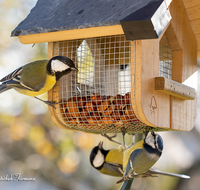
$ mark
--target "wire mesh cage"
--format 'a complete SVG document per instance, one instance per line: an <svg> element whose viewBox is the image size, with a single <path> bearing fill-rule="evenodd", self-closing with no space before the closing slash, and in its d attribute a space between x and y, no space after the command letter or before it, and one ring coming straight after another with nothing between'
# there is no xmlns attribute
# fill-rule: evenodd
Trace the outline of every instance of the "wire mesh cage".
<svg viewBox="0 0 200 190"><path fill-rule="evenodd" d="M159 71L159 75L166 78L172 79L172 51L169 45L168 41L165 34L164 36L163 34L163 36L160 41L160 47L159 45L160 49L159 54L160 60L159 65L160 63Z"/></svg>
<svg viewBox="0 0 200 190"><path fill-rule="evenodd" d="M69 57L74 61L79 71L77 72L72 72L60 79L54 88L53 93L53 101L58 102L54 111L55 112L55 116L65 128L94 133L116 133L121 132L122 127L128 133L138 132L142 132L146 129L146 124L140 121L136 111L135 100L135 87L134 83L135 67L136 45L135 41L127 41L124 35L117 35L113 36L108 36L74 40L54 42L53 49L53 56L62 55ZM154 130L163 130L159 128L154 128Z"/></svg>

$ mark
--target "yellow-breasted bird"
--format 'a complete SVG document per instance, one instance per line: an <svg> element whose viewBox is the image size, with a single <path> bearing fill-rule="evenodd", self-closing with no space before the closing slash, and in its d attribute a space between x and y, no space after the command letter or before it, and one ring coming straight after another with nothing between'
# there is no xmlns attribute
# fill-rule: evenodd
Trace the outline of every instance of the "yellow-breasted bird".
<svg viewBox="0 0 200 190"><path fill-rule="evenodd" d="M100 141L98 145L93 148L90 155L90 162L92 166L100 172L107 175L119 177L123 177L124 172L123 169L123 153L124 149L122 145L119 146L118 149L113 149L105 150L103 147L103 141ZM148 171L138 176L134 176L137 177L154 177L158 175L163 175L188 179L190 178L189 176L181 174L177 174L166 172L161 171L156 168L152 166Z"/></svg>
<svg viewBox="0 0 200 190"><path fill-rule="evenodd" d="M103 147L103 143L101 140L98 145L93 148L90 154L90 162L92 166L100 172L107 175L118 177L123 177L124 172L123 169L123 152L125 149L123 145L121 145L116 149L105 150ZM154 177L158 175L164 175L173 177L177 177L181 178L188 179L191 177L183 174L177 174L166 172L161 171L156 168L153 165L148 171L140 175L134 177ZM133 183L130 180L131 184Z"/></svg>
<svg viewBox="0 0 200 190"><path fill-rule="evenodd" d="M106 150L103 147L103 141L100 141L100 143L92 149L90 156L90 162L92 166L100 172L107 175L116 176L120 177L123 176L123 169L122 165L123 159L123 147L121 146L120 145L118 149Z"/></svg>
<svg viewBox="0 0 200 190"><path fill-rule="evenodd" d="M117 182L118 183L124 182L123 183L121 187L120 190L130 190L132 183L134 178L148 171L157 161L160 157L162 153L163 147L163 141L160 135L156 134L152 131L148 137L145 136L144 140L142 140L133 145L129 148L124 151L123 156L123 165L124 175L122 179Z"/></svg>
<svg viewBox="0 0 200 190"><path fill-rule="evenodd" d="M37 96L49 91L62 76L67 74L74 70L74 71L78 71L73 61L67 57L63 56L56 56L48 60L40 60L29 63L21 67L20 67L0 80L2 83L0 86L0 93L1 93L8 90L13 88L14 89L20 93L23 94L34 97L42 101L48 105L53 106L54 102L46 101L44 101L36 97Z"/></svg>

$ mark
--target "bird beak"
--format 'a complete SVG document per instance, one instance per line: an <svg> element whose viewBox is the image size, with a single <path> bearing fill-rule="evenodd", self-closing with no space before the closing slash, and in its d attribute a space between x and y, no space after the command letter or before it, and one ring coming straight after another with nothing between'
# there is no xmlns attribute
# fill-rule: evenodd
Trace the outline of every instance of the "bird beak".
<svg viewBox="0 0 200 190"><path fill-rule="evenodd" d="M100 150L101 149L103 148L103 141L100 141L98 146Z"/></svg>
<svg viewBox="0 0 200 190"><path fill-rule="evenodd" d="M71 70L77 71L79 70L75 67L72 67Z"/></svg>

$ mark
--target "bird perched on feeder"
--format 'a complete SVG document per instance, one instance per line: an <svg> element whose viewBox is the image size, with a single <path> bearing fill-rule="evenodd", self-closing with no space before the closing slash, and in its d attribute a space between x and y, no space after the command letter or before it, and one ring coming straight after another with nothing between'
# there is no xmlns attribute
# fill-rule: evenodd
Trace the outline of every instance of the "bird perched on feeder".
<svg viewBox="0 0 200 190"><path fill-rule="evenodd" d="M37 96L49 91L62 76L67 74L74 70L74 71L78 71L73 61L67 57L63 56L56 56L48 60L40 60L29 63L21 67L20 67L0 80L2 83L0 86L0 93L1 93L8 90L13 88L14 89L20 93L26 95L34 97L42 101L48 105L52 106L56 103L55 102L47 101L42 100L36 97Z"/></svg>
<svg viewBox="0 0 200 190"><path fill-rule="evenodd" d="M100 141L98 145L93 148L90 155L90 162L92 166L100 172L107 175L119 177L123 177L124 172L123 169L123 153L124 149L121 145L116 149L105 150L103 147L103 141ZM188 179L190 178L189 176L181 174L177 174L165 172L163 172L159 170L152 166L148 171L136 177L154 177L158 175L163 175Z"/></svg>
<svg viewBox="0 0 200 190"><path fill-rule="evenodd" d="M123 161L123 147L120 145L118 149L106 150L103 147L103 141L100 141L98 145L93 148L90 155L90 162L92 166L100 172L107 175L122 177L123 175L123 165L122 167Z"/></svg>
<svg viewBox="0 0 200 190"><path fill-rule="evenodd" d="M117 182L118 183L124 182L123 183L121 187L120 190L126 190L130 189L134 178L148 171L157 161L160 157L162 153L163 147L163 141L160 135L154 133L154 132L150 132L152 133L147 137L147 133L146 133L144 140L142 140L133 145L129 148L124 151L123 156L123 165L124 175L122 179Z"/></svg>

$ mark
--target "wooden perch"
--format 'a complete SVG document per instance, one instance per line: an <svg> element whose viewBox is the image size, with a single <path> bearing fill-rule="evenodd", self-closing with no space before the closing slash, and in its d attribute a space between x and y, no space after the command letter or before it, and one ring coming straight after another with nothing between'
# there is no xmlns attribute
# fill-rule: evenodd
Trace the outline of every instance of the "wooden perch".
<svg viewBox="0 0 200 190"><path fill-rule="evenodd" d="M167 78L161 77L155 77L155 90L160 91L164 93L170 94L170 95L187 100L194 100L196 97L196 92L194 88L188 86L178 82L171 80Z"/></svg>

